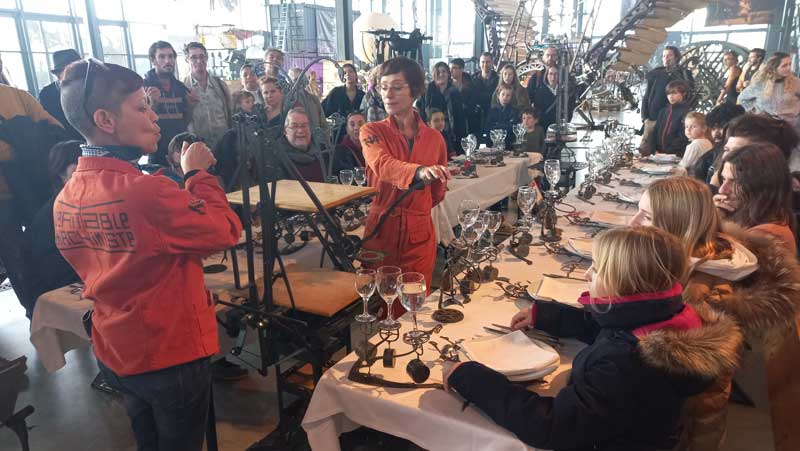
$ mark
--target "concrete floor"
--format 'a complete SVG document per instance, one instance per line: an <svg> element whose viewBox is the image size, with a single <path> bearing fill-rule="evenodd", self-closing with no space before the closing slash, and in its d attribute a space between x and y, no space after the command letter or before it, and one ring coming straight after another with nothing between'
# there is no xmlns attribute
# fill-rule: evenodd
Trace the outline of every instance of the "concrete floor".
<svg viewBox="0 0 800 451"><path fill-rule="evenodd" d="M0 356L12 359L25 354L28 359L27 383L17 402L17 410L29 404L34 406L37 411L29 418L31 451L65 450L120 451L135 450L135 444L125 411L120 400L92 389L90 384L97 372L96 362L89 347L67 353L67 366L53 374L47 373L38 360L36 352L29 340L29 323L13 292L9 290L0 293ZM277 416L277 403L272 372L266 379L251 371L248 378L235 383L216 383L214 388L220 449L226 451L243 450L273 430ZM770 419L767 412L731 403L728 420L728 436L723 451L769 451L773 449ZM0 428L0 450L11 451L20 449L14 434L8 428ZM415 449L402 445L382 447L383 451L394 449Z"/></svg>

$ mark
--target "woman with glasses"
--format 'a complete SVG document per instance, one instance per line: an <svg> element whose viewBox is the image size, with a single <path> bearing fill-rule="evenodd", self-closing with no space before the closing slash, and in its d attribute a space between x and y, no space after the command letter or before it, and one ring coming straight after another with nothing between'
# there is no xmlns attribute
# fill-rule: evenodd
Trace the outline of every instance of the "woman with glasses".
<svg viewBox="0 0 800 451"><path fill-rule="evenodd" d="M430 282L436 255L436 242L430 209L443 200L446 190L446 182L450 177L447 167L447 154L446 145L440 133L428 127L413 107L414 101L421 95L425 86L423 70L416 61L403 57L396 57L381 65L379 91L389 117L382 121L365 124L360 131L360 139L367 166L368 185L379 189L366 222L365 237L375 236L364 243L364 248L379 251L387 254L379 264L400 266L404 272L421 272ZM397 203L399 197L409 189L415 190ZM402 313L402 307L395 303L397 313ZM380 220L385 221L378 227ZM389 210L396 203L396 208Z"/></svg>

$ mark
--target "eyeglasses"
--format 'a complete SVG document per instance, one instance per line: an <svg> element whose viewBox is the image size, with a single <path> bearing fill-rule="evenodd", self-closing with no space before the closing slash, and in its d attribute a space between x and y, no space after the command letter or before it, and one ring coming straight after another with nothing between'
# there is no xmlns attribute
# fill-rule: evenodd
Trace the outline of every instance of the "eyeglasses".
<svg viewBox="0 0 800 451"><path fill-rule="evenodd" d="M402 84L386 85L381 84L379 87L379 91L382 93L386 93L390 90L396 94L398 94L402 92L405 88L409 86L406 82Z"/></svg>
<svg viewBox="0 0 800 451"><path fill-rule="evenodd" d="M89 111L88 102L93 86L94 78L92 68L95 64L99 68L97 69L104 68L104 64L101 62L93 58L87 58L87 66L83 91L83 101L82 106L93 126L97 126L93 118L93 114Z"/></svg>

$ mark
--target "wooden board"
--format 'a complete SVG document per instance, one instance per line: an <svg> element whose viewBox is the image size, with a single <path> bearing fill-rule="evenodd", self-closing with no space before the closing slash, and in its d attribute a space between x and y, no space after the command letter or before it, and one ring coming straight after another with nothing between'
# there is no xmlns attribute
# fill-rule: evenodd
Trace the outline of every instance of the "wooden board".
<svg viewBox="0 0 800 451"><path fill-rule="evenodd" d="M626 63L632 66L641 66L646 64L650 60L651 55L641 53L628 49L623 48L619 50L619 61Z"/></svg>
<svg viewBox="0 0 800 451"><path fill-rule="evenodd" d="M355 290L353 273L338 271L328 268L302 268L296 265L288 265L286 270L296 305L299 311L327 317L331 317L360 298ZM291 308L291 305L285 283L282 279L278 279L273 286L274 301L276 305ZM233 289L233 283L231 279L230 288L226 291L233 296L247 297L249 291L245 288L239 290ZM260 297L263 295L263 278L259 277L256 281Z"/></svg>
<svg viewBox="0 0 800 451"><path fill-rule="evenodd" d="M633 35L625 37L625 44L626 48L630 49L637 52L646 54L655 52L659 44L651 42L642 38L637 37Z"/></svg>
<svg viewBox="0 0 800 451"><path fill-rule="evenodd" d="M644 39L648 41L661 44L665 39L666 41L667 33L664 29L659 29L641 26L637 25L634 29L634 36L640 38Z"/></svg>
<svg viewBox="0 0 800 451"><path fill-rule="evenodd" d="M335 184L308 182L309 186L319 199L325 209L335 208L352 200L367 196L374 195L377 191L374 187L368 187L350 186ZM317 209L298 181L292 180L279 180L277 184L277 192L276 207L283 210L312 213L317 211ZM233 204L243 205L242 190L227 194L228 201ZM256 206L259 202L259 189L257 185L249 189L251 206Z"/></svg>

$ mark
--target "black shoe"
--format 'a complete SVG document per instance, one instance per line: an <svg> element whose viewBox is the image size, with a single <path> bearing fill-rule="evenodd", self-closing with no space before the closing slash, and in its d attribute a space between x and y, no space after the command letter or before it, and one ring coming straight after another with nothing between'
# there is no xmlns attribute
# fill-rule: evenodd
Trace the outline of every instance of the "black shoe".
<svg viewBox="0 0 800 451"><path fill-rule="evenodd" d="M249 371L243 367L228 361L224 358L211 363L212 379L220 381L233 381L240 380L246 377Z"/></svg>

